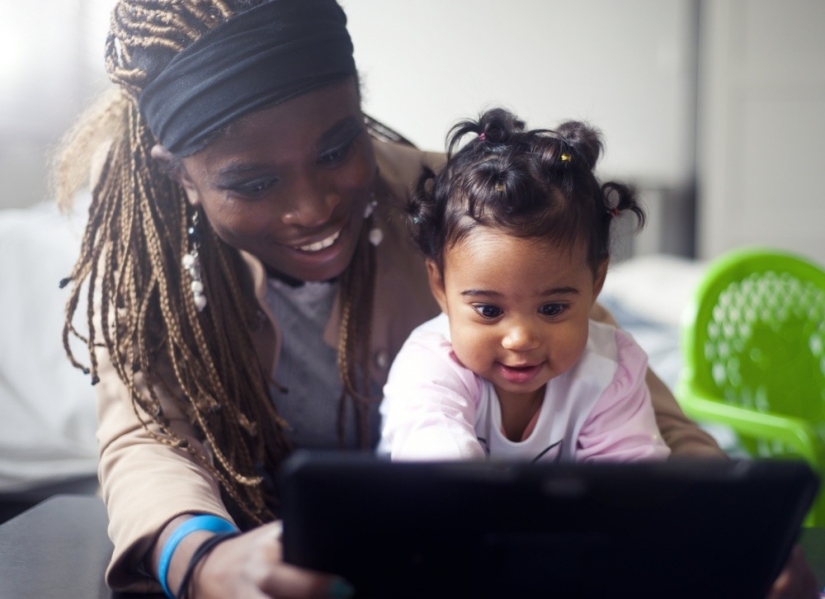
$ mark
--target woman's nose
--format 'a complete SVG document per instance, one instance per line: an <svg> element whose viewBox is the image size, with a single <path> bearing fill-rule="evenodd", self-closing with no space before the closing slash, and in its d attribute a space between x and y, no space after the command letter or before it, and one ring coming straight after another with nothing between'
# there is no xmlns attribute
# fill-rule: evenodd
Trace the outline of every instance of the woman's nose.
<svg viewBox="0 0 825 599"><path fill-rule="evenodd" d="M324 185L322 181L308 180L299 185L296 185L291 196L291 202L289 207L282 216L282 221L288 225L310 228L322 226L329 222L336 207L340 201L340 196L336 191Z"/></svg>

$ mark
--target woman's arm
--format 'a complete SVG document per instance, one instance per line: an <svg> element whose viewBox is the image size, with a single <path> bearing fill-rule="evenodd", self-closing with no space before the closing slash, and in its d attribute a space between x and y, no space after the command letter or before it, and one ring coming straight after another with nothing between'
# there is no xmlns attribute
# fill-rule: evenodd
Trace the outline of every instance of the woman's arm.
<svg viewBox="0 0 825 599"><path fill-rule="evenodd" d="M99 371L98 398L100 457L99 474L110 521L109 530L115 549L107 573L107 581L113 589L137 592L159 592L158 565L163 547L175 530L195 514L211 514L232 521L222 502L217 481L186 452L158 442L142 425L132 405L127 390L101 350ZM281 561L280 522L262 526L223 543L198 564L192 586L198 598L241 597L315 598L351 596L348 585L336 577L291 566ZM177 590L192 556L199 545L214 534L206 531L196 531L184 537L172 554L167 577L170 589ZM197 440L187 418L167 399L163 408L176 434L201 451L206 450ZM138 410L144 421L152 422ZM158 430L151 422L150 430Z"/></svg>
<svg viewBox="0 0 825 599"><path fill-rule="evenodd" d="M648 368L645 378L649 389L658 427L664 440L670 448L672 458L691 457L726 458L726 454L712 437L684 414L671 392L652 370Z"/></svg>
<svg viewBox="0 0 825 599"><path fill-rule="evenodd" d="M280 599L344 599L351 596L354 591L348 583L338 577L292 566L283 562L281 546L281 522L273 522L221 543L198 562L190 583L190 592L188 596L200 599L223 599L229 597L268 597ZM200 545L209 539L214 533L198 531L186 536L180 543L174 553L168 570L167 581L170 588L178 595L184 573L193 555ZM162 532L151 554L152 570L158 576L157 567L163 547L176 528L188 520L192 515L185 515L172 520Z"/></svg>
<svg viewBox="0 0 825 599"><path fill-rule="evenodd" d="M133 408L129 392L118 376L105 351L101 349L97 353L99 362L98 373L100 381L96 386L98 415L99 475L103 497L109 516L109 533L114 545L114 552L107 573L107 581L114 590L138 592L156 592L160 589L144 559L151 551L157 537L167 524L179 516L191 513L213 514L231 521L231 517L222 502L218 486L213 477L184 450L173 448L156 440L149 431L161 432L148 415ZM196 450L207 454L186 417L169 399L161 395L165 413L173 430ZM148 422L148 431L140 421Z"/></svg>

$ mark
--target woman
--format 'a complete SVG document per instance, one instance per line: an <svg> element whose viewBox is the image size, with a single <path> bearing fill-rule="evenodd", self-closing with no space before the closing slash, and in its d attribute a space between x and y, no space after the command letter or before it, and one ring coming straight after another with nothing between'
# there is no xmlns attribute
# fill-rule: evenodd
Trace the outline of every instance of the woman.
<svg viewBox="0 0 825 599"><path fill-rule="evenodd" d="M115 550L106 578L115 590L158 591L158 578L172 596L191 588L196 597L343 597L352 593L345 581L282 564L272 474L292 447L371 447L377 437L377 402L389 363L413 327L436 314L422 265L399 226L395 209L424 163L436 168L442 157L419 152L362 115L355 67L343 12L333 0L121 0L114 9L106 54L108 71L120 92L85 115L68 140L58 171L60 197L66 201L82 182L76 172L89 172L80 155L102 147L95 172L89 223L72 281L64 341L72 362L87 370L98 390L100 474ZM721 454L714 442L685 418L662 382L649 374L659 428L675 455ZM89 363L72 355L68 340L71 334L82 336L90 350ZM83 328L74 317L82 294L89 303ZM235 529L249 531L237 536L216 536L214 531ZM194 515L215 515L217 527ZM594 318L611 318L598 307ZM220 538L218 547L202 544Z"/></svg>

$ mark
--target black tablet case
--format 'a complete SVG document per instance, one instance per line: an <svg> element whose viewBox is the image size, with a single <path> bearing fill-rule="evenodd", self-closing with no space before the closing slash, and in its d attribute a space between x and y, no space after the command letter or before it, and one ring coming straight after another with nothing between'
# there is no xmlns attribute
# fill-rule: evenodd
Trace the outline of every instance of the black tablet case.
<svg viewBox="0 0 825 599"><path fill-rule="evenodd" d="M786 461L681 461L623 464L537 464L488 462L396 463L351 453L296 453L281 471L284 557L289 563L342 575L355 585L358 599L493 597L660 598L763 598L784 563L818 489L818 480L806 463Z"/></svg>

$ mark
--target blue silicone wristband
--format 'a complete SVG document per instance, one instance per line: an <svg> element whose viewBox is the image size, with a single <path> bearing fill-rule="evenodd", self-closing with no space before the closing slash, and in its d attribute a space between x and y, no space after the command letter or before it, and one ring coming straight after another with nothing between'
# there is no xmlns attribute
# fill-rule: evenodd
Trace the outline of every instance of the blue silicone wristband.
<svg viewBox="0 0 825 599"><path fill-rule="evenodd" d="M197 515L181 524L172 534L164 545L160 556L158 568L158 577L165 594L171 599L175 599L175 595L170 590L167 580L168 571L174 552L181 541L189 534L198 531L209 531L217 534L222 533L234 532L238 530L233 524L222 518L211 515Z"/></svg>

